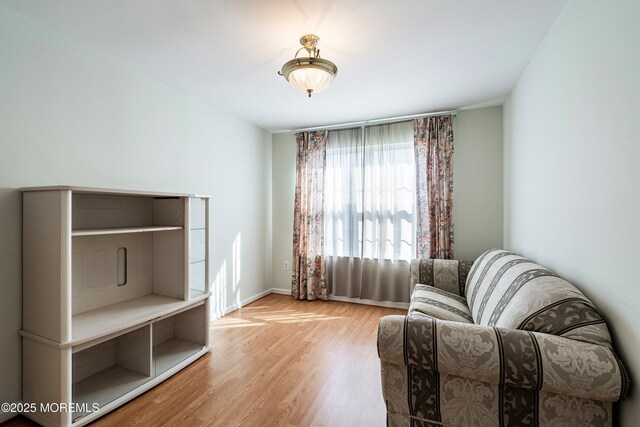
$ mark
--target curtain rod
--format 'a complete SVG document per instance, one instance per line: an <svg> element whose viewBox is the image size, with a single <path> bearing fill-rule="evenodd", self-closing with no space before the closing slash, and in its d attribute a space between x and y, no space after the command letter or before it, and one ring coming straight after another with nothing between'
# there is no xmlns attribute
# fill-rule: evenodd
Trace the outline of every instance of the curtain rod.
<svg viewBox="0 0 640 427"><path fill-rule="evenodd" d="M296 129L292 131L294 133L308 131L326 130L335 129L359 127L369 124L381 124L404 121L423 117L447 115L457 116L457 110L448 110L445 111L426 113L411 115L377 119L330 125Z"/></svg>

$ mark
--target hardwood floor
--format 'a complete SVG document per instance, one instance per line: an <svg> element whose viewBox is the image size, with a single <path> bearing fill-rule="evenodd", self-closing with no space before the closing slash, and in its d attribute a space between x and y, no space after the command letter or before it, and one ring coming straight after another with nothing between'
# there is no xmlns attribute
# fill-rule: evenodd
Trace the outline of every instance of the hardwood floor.
<svg viewBox="0 0 640 427"><path fill-rule="evenodd" d="M93 426L157 425L226 426L385 426L385 411L381 391L376 339L378 319L387 314L405 314L405 310L369 306L331 301L323 302L296 301L289 296L270 295L211 323L211 352L168 380L117 410L97 420ZM24 418L8 425L26 425Z"/></svg>

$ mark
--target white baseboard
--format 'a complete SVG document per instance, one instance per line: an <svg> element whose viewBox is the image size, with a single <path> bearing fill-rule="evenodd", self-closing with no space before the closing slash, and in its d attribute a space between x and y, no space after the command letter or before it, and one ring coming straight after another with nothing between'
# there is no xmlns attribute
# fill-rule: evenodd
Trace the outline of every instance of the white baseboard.
<svg viewBox="0 0 640 427"><path fill-rule="evenodd" d="M225 308L222 312L218 311L214 313L215 318L219 318L225 316L231 312L236 310L253 302L270 294L291 295L291 290L282 288L271 288L243 300L240 303L231 305ZM337 296L329 295L328 300L360 304L380 307L384 307L404 309L408 309L409 303L383 301L378 301L367 299L353 298L341 296Z"/></svg>
<svg viewBox="0 0 640 427"><path fill-rule="evenodd" d="M213 314L214 318L219 318L225 316L231 312L236 310L272 293L272 289L268 289L255 295L245 299L236 304L232 304L221 311L215 311Z"/></svg>
<svg viewBox="0 0 640 427"><path fill-rule="evenodd" d="M341 296L337 296L329 295L328 300L352 303L374 306L407 309L409 308L409 303L396 302L382 301L378 301L367 299L353 298ZM274 294L291 295L291 290L282 288L271 288L270 291Z"/></svg>
<svg viewBox="0 0 640 427"><path fill-rule="evenodd" d="M332 301L336 301L352 303L374 306L380 307L384 307L404 309L409 309L409 303L398 302L380 301L372 300L368 299L354 298L342 296L337 296L329 295L328 299Z"/></svg>
<svg viewBox="0 0 640 427"><path fill-rule="evenodd" d="M368 299L352 298L348 297L338 296L329 295L328 299L330 300L337 301L353 303L383 307L387 307L404 309L408 309L410 303L395 302L381 301L377 301ZM271 288L270 291L274 294L291 295L291 290L282 288Z"/></svg>

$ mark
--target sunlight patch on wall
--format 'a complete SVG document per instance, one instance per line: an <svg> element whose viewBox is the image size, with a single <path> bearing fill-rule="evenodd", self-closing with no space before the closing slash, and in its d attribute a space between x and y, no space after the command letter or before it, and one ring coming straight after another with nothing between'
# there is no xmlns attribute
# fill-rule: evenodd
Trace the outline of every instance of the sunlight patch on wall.
<svg viewBox="0 0 640 427"><path fill-rule="evenodd" d="M242 234L243 233L239 232L236 237L232 245L232 269L233 289L235 300L235 304L239 306L241 301L240 292L240 287L239 285L241 277L241 267L242 263L241 254L241 250Z"/></svg>
<svg viewBox="0 0 640 427"><path fill-rule="evenodd" d="M227 263L226 258L222 264L216 275L215 279L212 286L212 296L211 301L213 309L213 313L216 317L220 317L224 315L225 306L226 302L226 288L227 276L226 272L227 268Z"/></svg>

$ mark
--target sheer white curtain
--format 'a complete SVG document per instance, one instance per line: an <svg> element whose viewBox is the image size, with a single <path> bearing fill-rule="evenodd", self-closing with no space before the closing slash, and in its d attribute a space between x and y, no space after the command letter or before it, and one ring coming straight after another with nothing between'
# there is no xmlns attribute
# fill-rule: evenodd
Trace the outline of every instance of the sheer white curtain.
<svg viewBox="0 0 640 427"><path fill-rule="evenodd" d="M329 131L326 148L325 193L325 250L329 291L332 295L372 299L382 301L409 301L408 279L410 259L415 257L415 161L412 122L404 122L357 129Z"/></svg>

